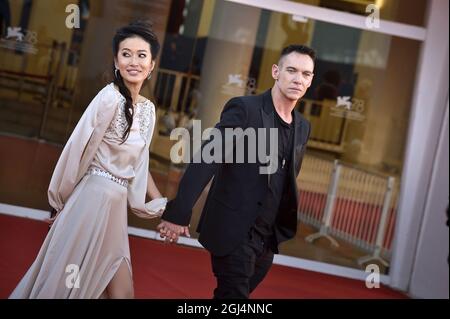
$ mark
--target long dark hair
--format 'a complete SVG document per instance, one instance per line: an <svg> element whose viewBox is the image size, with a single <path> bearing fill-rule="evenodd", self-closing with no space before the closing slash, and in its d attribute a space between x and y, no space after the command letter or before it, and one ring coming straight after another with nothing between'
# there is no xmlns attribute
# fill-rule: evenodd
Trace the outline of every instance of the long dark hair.
<svg viewBox="0 0 450 319"><path fill-rule="evenodd" d="M112 42L114 58L117 57L119 49L119 44L124 40L128 38L137 36L149 43L152 57L152 60L155 60L158 54L160 47L157 37L152 28L152 23L145 21L136 21L117 30ZM124 143L128 137L133 121L133 104L131 94L124 82L120 72L115 72L115 66L113 62L112 71L114 80L114 84L118 87L119 91L126 99L125 108L125 115L127 123L127 127L122 138Z"/></svg>

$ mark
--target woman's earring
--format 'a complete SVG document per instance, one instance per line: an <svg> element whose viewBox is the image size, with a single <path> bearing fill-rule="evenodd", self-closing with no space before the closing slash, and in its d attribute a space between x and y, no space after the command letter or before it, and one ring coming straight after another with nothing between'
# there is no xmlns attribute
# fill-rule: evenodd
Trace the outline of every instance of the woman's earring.
<svg viewBox="0 0 450 319"><path fill-rule="evenodd" d="M114 72L115 73L115 77L118 79L119 78L117 73L119 70L117 67Z"/></svg>
<svg viewBox="0 0 450 319"><path fill-rule="evenodd" d="M152 72L150 72L147 78L147 80L150 80L152 76Z"/></svg>

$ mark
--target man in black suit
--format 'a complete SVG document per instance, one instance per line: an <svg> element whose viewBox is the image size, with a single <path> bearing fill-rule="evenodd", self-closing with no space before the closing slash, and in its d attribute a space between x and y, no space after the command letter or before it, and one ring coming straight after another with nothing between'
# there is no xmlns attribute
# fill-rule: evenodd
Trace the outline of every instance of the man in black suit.
<svg viewBox="0 0 450 319"><path fill-rule="evenodd" d="M298 190L295 179L299 173L310 131L310 124L300 113L294 110L299 99L303 97L312 82L315 56L314 49L301 45L291 45L283 49L278 64L272 65L272 75L275 81L271 89L258 96L247 96L232 98L224 107L220 120L216 127L224 137L227 128L247 130L252 129L266 138L275 127L278 134L274 157L275 169L268 169L270 174L262 173L265 164L260 161L250 161L251 154L247 153L243 162L231 162L226 160L211 163L203 160L189 164L180 182L176 198L169 202L158 227L162 237L169 241L176 241L181 233L189 236L188 227L192 212L192 208L205 187L213 177L213 181L197 228L200 243L210 252L213 272L217 279L217 287L214 291L214 298L248 298L250 294L263 279L272 265L274 253L278 253L278 244L295 236L297 227ZM244 145L244 149L248 151L254 144L244 137L236 139L233 144L235 150ZM202 147L215 142L209 139ZM225 137L218 145L226 144Z"/></svg>

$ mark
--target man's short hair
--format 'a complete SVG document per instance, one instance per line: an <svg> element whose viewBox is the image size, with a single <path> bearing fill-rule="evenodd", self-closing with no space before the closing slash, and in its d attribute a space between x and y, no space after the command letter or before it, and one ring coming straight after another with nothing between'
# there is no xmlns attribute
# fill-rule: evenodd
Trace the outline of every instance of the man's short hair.
<svg viewBox="0 0 450 319"><path fill-rule="evenodd" d="M292 44L284 48L281 53L279 60L279 64L282 59L285 56L293 52L295 52L301 54L308 55L313 61L315 64L316 56L316 51L313 49L307 46L303 45L296 45Z"/></svg>

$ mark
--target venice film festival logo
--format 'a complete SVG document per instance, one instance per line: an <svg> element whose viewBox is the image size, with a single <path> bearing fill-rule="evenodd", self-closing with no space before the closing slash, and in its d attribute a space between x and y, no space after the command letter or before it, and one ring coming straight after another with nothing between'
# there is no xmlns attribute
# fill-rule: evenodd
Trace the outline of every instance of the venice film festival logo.
<svg viewBox="0 0 450 319"><path fill-rule="evenodd" d="M33 54L37 54L38 50L36 47L38 40L38 36L36 31L30 30L25 29L20 26L8 26L6 31L6 35L2 38L0 38L0 47L8 49L25 53ZM70 14L67 16L65 21L66 27L71 29L76 28L80 28L80 9L78 5L74 4L67 5L65 11Z"/></svg>
<svg viewBox="0 0 450 319"><path fill-rule="evenodd" d="M222 93L228 95L234 96L243 94L247 95L251 95L255 94L256 88L256 80L255 78L243 76L242 74L228 74L228 81L222 87Z"/></svg>
<svg viewBox="0 0 450 319"><path fill-rule="evenodd" d="M364 110L364 100L353 98L353 99L349 96L338 96L335 105L330 108L330 116L338 117L342 118L346 118L350 120L362 121L365 119Z"/></svg>
<svg viewBox="0 0 450 319"><path fill-rule="evenodd" d="M8 26L7 29L6 36L0 39L0 47L16 51L33 54L36 54L38 50L35 46L38 40L37 37L37 32L25 29L19 26Z"/></svg>

